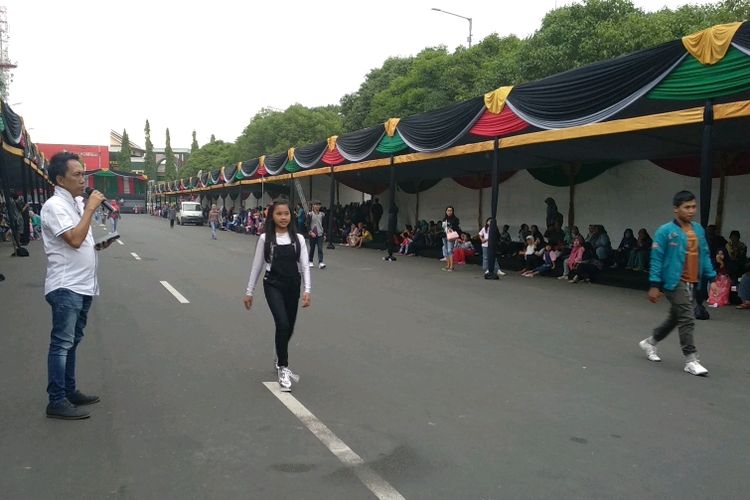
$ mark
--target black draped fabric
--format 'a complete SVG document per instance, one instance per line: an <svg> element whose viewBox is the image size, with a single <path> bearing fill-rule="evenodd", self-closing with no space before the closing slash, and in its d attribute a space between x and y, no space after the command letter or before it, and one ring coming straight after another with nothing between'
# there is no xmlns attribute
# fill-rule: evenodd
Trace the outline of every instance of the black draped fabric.
<svg viewBox="0 0 750 500"><path fill-rule="evenodd" d="M235 175L237 171L237 164L233 164L224 168L224 176L228 183L229 182L233 182L234 180Z"/></svg>
<svg viewBox="0 0 750 500"><path fill-rule="evenodd" d="M199 176L200 182L204 183L202 184L204 185L208 185L209 172L202 172Z"/></svg>
<svg viewBox="0 0 750 500"><path fill-rule="evenodd" d="M735 34L733 39L733 43L741 47L747 51L750 51L750 22L745 22L738 30Z"/></svg>
<svg viewBox="0 0 750 500"><path fill-rule="evenodd" d="M243 161L241 165L241 170L244 177L250 177L256 173L259 166L259 160L260 159L256 158L248 161Z"/></svg>
<svg viewBox="0 0 750 500"><path fill-rule="evenodd" d="M414 194L418 192L423 192L433 187L443 179L438 178L436 179L429 179L409 181L399 181L398 186L401 191L410 194Z"/></svg>
<svg viewBox="0 0 750 500"><path fill-rule="evenodd" d="M310 168L316 166L319 162L327 147L327 141L323 140L316 143L295 148L294 156L297 164L302 168Z"/></svg>
<svg viewBox="0 0 750 500"><path fill-rule="evenodd" d="M7 143L13 146L19 146L23 135L23 123L20 116L14 112L8 104L3 101L2 104L2 116L5 126L3 134Z"/></svg>
<svg viewBox="0 0 750 500"><path fill-rule="evenodd" d="M462 137L474 124L485 110L484 97L477 97L469 100L433 111L418 114L401 119L397 127L398 132L405 143L416 151L425 152L432 152L444 149L452 145Z"/></svg>
<svg viewBox="0 0 750 500"><path fill-rule="evenodd" d="M211 179L214 183L215 184L221 184L223 183L223 179L221 175L221 169L217 169L211 172Z"/></svg>
<svg viewBox="0 0 750 500"><path fill-rule="evenodd" d="M361 161L370 156L377 146L385 133L385 129L383 125L377 125L372 127L366 128L339 136L337 140L337 147L342 156L349 161L354 162Z"/></svg>
<svg viewBox="0 0 750 500"><path fill-rule="evenodd" d="M274 175L280 173L286 163L288 158L288 154L285 150L285 152L278 153L271 155L266 156L265 161L265 167L269 174Z"/></svg>
<svg viewBox="0 0 750 500"><path fill-rule="evenodd" d="M660 81L686 54L681 41L676 40L657 47L593 64L514 87L508 98L508 102L516 113L531 124L545 128L554 128L580 125L604 119L608 116L602 112L620 104L620 108L611 111L617 112L633 102Z"/></svg>

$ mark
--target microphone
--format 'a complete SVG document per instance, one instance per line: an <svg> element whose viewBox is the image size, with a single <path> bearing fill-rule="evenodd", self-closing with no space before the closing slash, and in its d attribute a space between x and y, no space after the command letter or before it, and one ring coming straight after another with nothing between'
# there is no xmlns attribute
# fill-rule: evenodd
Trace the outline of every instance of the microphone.
<svg viewBox="0 0 750 500"><path fill-rule="evenodd" d="M111 213L115 211L111 204L105 199L101 204L109 213ZM91 194L94 190L90 187L85 187L85 192L87 196L90 196Z"/></svg>

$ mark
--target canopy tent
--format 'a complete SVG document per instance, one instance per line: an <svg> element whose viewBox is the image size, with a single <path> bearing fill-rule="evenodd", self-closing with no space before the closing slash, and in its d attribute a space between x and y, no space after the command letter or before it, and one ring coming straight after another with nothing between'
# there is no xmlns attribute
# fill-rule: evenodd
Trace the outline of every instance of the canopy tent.
<svg viewBox="0 0 750 500"><path fill-rule="evenodd" d="M665 159L702 153L703 113L707 103L714 109L713 149L724 151L747 150L742 127L750 117L750 25L741 22L718 26L659 46L517 86L502 87L490 93L448 107L403 118L391 118L386 123L240 163L209 173L209 185L287 181L302 174L319 175L333 173L340 182L365 192L377 193L389 183L386 169L393 155L399 181L489 175L494 139L499 138L499 170L504 171L550 166L559 169L552 177L564 177L561 165L585 165L634 159ZM159 191L172 193L206 188L178 182L176 186L160 185Z"/></svg>
<svg viewBox="0 0 750 500"><path fill-rule="evenodd" d="M0 141L3 145L0 154L0 188L6 202L10 202L12 194L19 194L27 203L39 206L47 199L51 191L51 183L45 169L45 159L43 155L32 141L21 117L15 113L6 102L0 101ZM7 207L14 244L17 247L26 242L21 235L26 230L18 225L19 215L13 203L7 203ZM15 255L29 255L20 251L16 248Z"/></svg>
<svg viewBox="0 0 750 500"><path fill-rule="evenodd" d="M99 169L86 172L87 185L93 189L96 189L103 193L107 198L143 198L147 190L147 179L145 176L128 172L124 172L113 169Z"/></svg>

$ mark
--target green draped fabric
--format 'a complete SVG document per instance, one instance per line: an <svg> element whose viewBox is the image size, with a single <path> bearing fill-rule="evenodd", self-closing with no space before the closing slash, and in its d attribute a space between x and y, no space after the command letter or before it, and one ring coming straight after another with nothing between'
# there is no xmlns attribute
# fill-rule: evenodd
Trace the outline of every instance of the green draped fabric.
<svg viewBox="0 0 750 500"><path fill-rule="evenodd" d="M657 100L675 100L679 101L692 100L704 100L710 98L739 93L750 89L750 57L733 47L732 47L721 61L713 65L703 65L693 57L687 57L683 63L649 93L647 97Z"/></svg>
<svg viewBox="0 0 750 500"><path fill-rule="evenodd" d="M407 146L397 132L393 137L384 136L376 148L378 152L387 154L391 154L407 149Z"/></svg>
<svg viewBox="0 0 750 500"><path fill-rule="evenodd" d="M238 167L234 176L234 180L241 180L245 178L245 177L242 172L242 169Z"/></svg>
<svg viewBox="0 0 750 500"><path fill-rule="evenodd" d="M545 167L529 169L529 173L537 180L543 183L551 186L562 187L571 185L569 172L572 167L562 166L554 166L552 167ZM620 163L614 162L601 163L581 166L580 170L575 177L575 184L581 184L590 180L598 176Z"/></svg>
<svg viewBox="0 0 750 500"><path fill-rule="evenodd" d="M409 194L414 194L418 192L422 192L427 190L431 188L443 179L437 178L439 179L424 179L416 181L402 181L398 182L398 186L400 189L402 191Z"/></svg>
<svg viewBox="0 0 750 500"><path fill-rule="evenodd" d="M114 194L114 195L118 195L118 180L115 174L101 172L94 175L94 188L109 197Z"/></svg>
<svg viewBox="0 0 750 500"><path fill-rule="evenodd" d="M292 160L288 160L284 167L286 171L292 173L297 172L301 170L301 168L296 162L293 158Z"/></svg>

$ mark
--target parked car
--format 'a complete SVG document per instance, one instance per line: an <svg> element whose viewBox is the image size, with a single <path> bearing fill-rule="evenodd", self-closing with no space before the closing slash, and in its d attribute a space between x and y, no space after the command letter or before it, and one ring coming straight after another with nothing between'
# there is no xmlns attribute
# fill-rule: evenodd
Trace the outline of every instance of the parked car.
<svg viewBox="0 0 750 500"><path fill-rule="evenodd" d="M190 224L203 225L204 221L203 213L201 205L197 202L181 202L178 210L176 214L176 220L178 225Z"/></svg>

